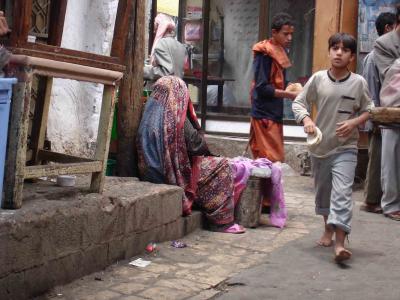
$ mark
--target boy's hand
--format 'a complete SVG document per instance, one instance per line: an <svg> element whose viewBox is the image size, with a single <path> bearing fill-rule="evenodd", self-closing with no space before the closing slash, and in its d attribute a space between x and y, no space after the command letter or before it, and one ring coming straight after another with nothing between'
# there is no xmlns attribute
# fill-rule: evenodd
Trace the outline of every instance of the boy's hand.
<svg viewBox="0 0 400 300"><path fill-rule="evenodd" d="M347 120L342 122L337 123L336 135L339 137L346 137L351 134L351 133L353 130L357 125L357 124L352 118L351 120Z"/></svg>
<svg viewBox="0 0 400 300"><path fill-rule="evenodd" d="M315 132L315 124L310 117L306 116L303 120L304 132L308 134L314 134Z"/></svg>

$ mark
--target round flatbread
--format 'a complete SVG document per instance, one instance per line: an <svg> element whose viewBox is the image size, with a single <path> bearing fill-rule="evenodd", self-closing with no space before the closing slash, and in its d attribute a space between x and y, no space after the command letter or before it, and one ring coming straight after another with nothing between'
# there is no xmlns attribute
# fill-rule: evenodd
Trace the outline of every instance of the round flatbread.
<svg viewBox="0 0 400 300"><path fill-rule="evenodd" d="M299 83L292 83L287 86L286 91L291 92L301 92L303 90L303 86Z"/></svg>
<svg viewBox="0 0 400 300"><path fill-rule="evenodd" d="M322 138L322 134L321 130L317 127L315 127L315 131L314 134L308 134L307 139L307 144L310 146L318 145L321 142Z"/></svg>

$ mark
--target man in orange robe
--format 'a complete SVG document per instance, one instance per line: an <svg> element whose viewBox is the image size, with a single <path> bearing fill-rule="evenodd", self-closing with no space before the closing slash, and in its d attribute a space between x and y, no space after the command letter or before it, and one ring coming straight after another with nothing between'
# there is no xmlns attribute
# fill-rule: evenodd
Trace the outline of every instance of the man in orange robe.
<svg viewBox="0 0 400 300"><path fill-rule="evenodd" d="M292 65L287 55L287 50L291 43L294 30L294 25L292 17L285 13L279 13L272 18L272 38L259 42L253 46L254 60L253 64L254 72L254 79L251 93L252 111L251 109L250 147L254 158L266 158L273 162L279 161L284 162L283 129L283 98L293 99L297 96L298 92L286 91L286 69Z"/></svg>

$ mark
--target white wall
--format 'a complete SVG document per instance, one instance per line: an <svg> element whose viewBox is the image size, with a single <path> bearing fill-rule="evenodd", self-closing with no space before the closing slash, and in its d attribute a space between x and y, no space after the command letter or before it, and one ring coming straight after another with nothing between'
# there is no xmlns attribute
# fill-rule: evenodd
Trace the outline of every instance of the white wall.
<svg viewBox="0 0 400 300"><path fill-rule="evenodd" d="M103 87L101 84L85 83L70 80L54 79L47 131L48 137L52 143L52 150L72 154L89 155L93 153L94 144L96 140ZM118 0L69 0L66 14L63 37L61 46L65 48L106 55L110 53Z"/></svg>

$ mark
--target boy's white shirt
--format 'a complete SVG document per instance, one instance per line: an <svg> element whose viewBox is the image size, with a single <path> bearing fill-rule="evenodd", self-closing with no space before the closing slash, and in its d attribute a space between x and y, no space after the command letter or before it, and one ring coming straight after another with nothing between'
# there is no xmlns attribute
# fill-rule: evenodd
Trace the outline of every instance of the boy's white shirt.
<svg viewBox="0 0 400 300"><path fill-rule="evenodd" d="M367 83L363 77L357 74L353 73L344 81L336 81L328 75L328 71L324 70L315 73L308 81L303 90L296 98L292 107L297 122L300 123L306 116L310 116L311 106L315 105L317 113L316 117L314 121L316 125L322 132L323 138L320 144L308 148L314 157L326 157L335 153L351 149L357 149L357 144L359 135L356 127L351 134L345 138L336 136L336 131L337 123L357 117L357 115L370 110L373 105L370 97Z"/></svg>

